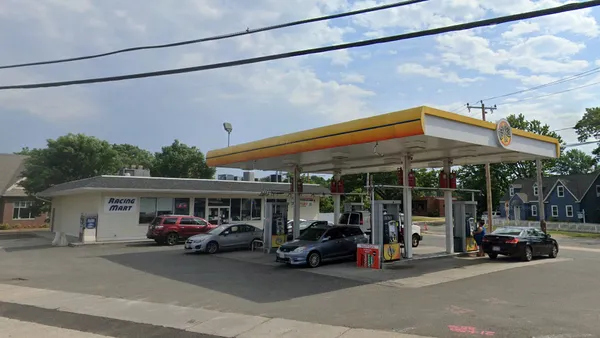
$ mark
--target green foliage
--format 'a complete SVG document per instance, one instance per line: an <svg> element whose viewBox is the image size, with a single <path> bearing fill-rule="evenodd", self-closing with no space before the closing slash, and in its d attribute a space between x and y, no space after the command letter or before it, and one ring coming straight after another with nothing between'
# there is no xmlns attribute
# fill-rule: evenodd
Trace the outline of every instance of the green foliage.
<svg viewBox="0 0 600 338"><path fill-rule="evenodd" d="M47 147L42 149L32 149L24 148L22 152L30 157L25 161L25 166L22 176L28 178L21 183L28 195L33 196L53 185L105 174L115 174L119 169L118 153L108 142L82 134L68 134L55 140L47 139ZM36 200L32 208L35 214L40 214L47 207L45 202Z"/></svg>
<svg viewBox="0 0 600 338"><path fill-rule="evenodd" d="M155 159L151 169L152 176L163 177L192 178L201 178L208 179L213 178L216 172L216 168L211 168L206 165L204 154L195 146L191 147L182 143L176 139L171 145L162 147L162 151L155 154Z"/></svg>
<svg viewBox="0 0 600 338"><path fill-rule="evenodd" d="M117 151L120 168L129 168L134 165L140 165L146 168L151 168L153 164L154 160L154 156L151 152L133 145L129 144L113 144L113 148Z"/></svg>
<svg viewBox="0 0 600 338"><path fill-rule="evenodd" d="M584 174L590 173L594 171L597 164L598 160L582 151L577 149L571 149L562 154L560 158L556 162L552 172L559 175Z"/></svg>
<svg viewBox="0 0 600 338"><path fill-rule="evenodd" d="M492 202L493 208L497 208L500 200L508 188L511 182L517 179L536 177L536 166L535 161L522 161L514 163L504 163L492 164L490 167L492 187ZM476 194L476 200L478 203L478 214L487 209L487 196L485 180L485 172L484 165L476 165L472 166L463 166L457 171L457 176L459 187L465 189L473 189L482 191L482 194ZM512 127L538 134L556 138L562 143L560 136L551 130L549 126L537 120L528 121L522 113L518 115L511 115L506 118ZM555 169L557 160L542 160L543 174L547 175ZM468 196L462 194L464 199Z"/></svg>
<svg viewBox="0 0 600 338"><path fill-rule="evenodd" d="M596 107L594 108L586 108L586 112L582 118L575 126L575 130L578 135L578 142L584 142L597 136L595 135L600 135L600 107ZM600 143L593 152L597 160L600 160Z"/></svg>

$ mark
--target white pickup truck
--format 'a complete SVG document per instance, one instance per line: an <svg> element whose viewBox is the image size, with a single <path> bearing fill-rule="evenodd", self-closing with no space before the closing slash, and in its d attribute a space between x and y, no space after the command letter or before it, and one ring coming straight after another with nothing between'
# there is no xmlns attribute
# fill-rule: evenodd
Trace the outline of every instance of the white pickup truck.
<svg viewBox="0 0 600 338"><path fill-rule="evenodd" d="M366 211L353 211L342 213L337 224L342 225L359 225L365 233L370 234L371 232L371 226L370 222L371 218L370 212ZM421 234L421 227L413 222L412 227L412 247L417 247L423 238ZM404 227L404 215L402 212L400 215L402 227ZM402 234L400 239L403 239Z"/></svg>

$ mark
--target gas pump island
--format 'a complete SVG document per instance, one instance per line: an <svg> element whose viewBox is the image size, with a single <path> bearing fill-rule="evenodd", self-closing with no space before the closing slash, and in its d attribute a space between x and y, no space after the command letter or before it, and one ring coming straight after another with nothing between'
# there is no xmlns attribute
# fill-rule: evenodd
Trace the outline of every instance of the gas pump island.
<svg viewBox="0 0 600 338"><path fill-rule="evenodd" d="M450 185L455 182L455 176L451 172L451 167L456 166L549 159L560 157L560 142L556 139L512 128L507 120L502 119L496 122L483 121L425 106L413 108L274 137L206 152L206 162L209 167L233 168L245 170L285 171L294 172L294 177L307 173L334 174L336 184L332 189L335 214L340 212L340 196L345 193L344 187L338 183L341 175L388 172L403 168L403 181L409 183L409 173L418 168L441 168L448 175L439 179L445 186L440 185L439 190L443 191L446 241L445 253L463 252L472 249L469 238L476 219L475 203L470 201L463 202L453 201L453 189ZM380 261L399 259L399 236L404 235L404 253L407 258L412 258L411 236L412 208L404 210L405 230L403 234L398 228L400 207L399 201L376 201L371 191L371 209L373 240ZM285 240L287 232L287 204L276 207L267 203L265 218L265 249L272 250ZM412 186L399 185L392 188L403 191L403 205L412 205ZM378 263L371 250L366 260L368 264ZM299 203L294 205L294 217L299 219ZM298 200L301 193L294 187L294 199ZM298 231L299 224L294 224L294 232Z"/></svg>
<svg viewBox="0 0 600 338"><path fill-rule="evenodd" d="M263 241L264 241L263 249L266 253L270 253L274 251L286 242L288 231L287 227L288 203L285 201L267 202L265 205L265 215L263 231L264 237Z"/></svg>

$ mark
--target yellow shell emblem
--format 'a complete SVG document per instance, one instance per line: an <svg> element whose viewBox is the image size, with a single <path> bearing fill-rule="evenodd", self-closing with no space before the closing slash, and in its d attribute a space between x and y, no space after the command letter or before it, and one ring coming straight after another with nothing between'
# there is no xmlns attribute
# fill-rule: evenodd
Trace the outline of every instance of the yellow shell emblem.
<svg viewBox="0 0 600 338"><path fill-rule="evenodd" d="M512 138L512 128L507 120L503 119L497 122L496 130L497 136L499 142L502 147L507 147L511 144Z"/></svg>

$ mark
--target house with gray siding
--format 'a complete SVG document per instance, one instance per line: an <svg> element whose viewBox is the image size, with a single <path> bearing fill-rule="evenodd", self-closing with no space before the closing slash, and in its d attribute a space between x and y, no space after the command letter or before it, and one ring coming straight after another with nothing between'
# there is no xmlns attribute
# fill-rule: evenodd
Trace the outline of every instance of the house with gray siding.
<svg viewBox="0 0 600 338"><path fill-rule="evenodd" d="M499 209L501 217L513 220L539 220L539 211L542 206L545 212L546 220L550 221L573 222L583 222L585 217L585 223L600 223L600 171L595 172L588 174L553 176L543 178L543 200L540 204L539 195L539 188L535 179L529 178L516 180L509 186L509 190L505 193L500 202Z"/></svg>

